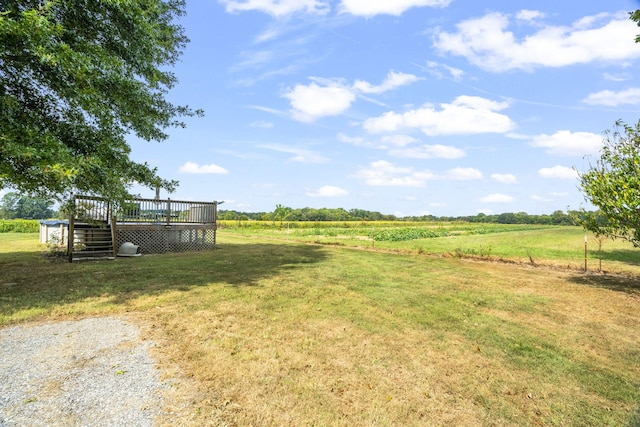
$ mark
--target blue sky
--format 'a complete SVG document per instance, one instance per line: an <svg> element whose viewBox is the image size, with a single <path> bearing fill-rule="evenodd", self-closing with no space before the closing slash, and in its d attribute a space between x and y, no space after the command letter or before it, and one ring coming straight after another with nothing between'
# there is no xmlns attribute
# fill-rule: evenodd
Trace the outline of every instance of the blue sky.
<svg viewBox="0 0 640 427"><path fill-rule="evenodd" d="M605 130L611 129L619 118L632 125L640 118L640 79L635 71L640 63L640 45L633 42L640 29L628 17L628 12L640 7L638 1L563 1L379 0L189 0L182 24L191 40L175 70L180 83L168 94L173 102L204 109L205 117L187 119L187 129L171 129L169 140L159 144L132 140L133 158L157 167L163 177L181 181L172 199L226 201L222 208L250 212L273 211L277 203L294 208L357 208L401 216L418 215L454 216L524 211L535 215L585 206L574 168L583 171L597 157ZM152 190L139 189L140 195L152 197Z"/></svg>

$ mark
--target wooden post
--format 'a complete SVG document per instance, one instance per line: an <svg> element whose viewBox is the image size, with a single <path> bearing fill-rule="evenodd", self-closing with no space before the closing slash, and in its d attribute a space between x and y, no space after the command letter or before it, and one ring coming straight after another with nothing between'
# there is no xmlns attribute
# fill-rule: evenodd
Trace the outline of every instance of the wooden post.
<svg viewBox="0 0 640 427"><path fill-rule="evenodd" d="M214 251L216 249L217 229L218 203L218 202L214 201L214 208L213 229L213 247ZM206 240L206 234L207 230L203 230L203 240Z"/></svg>
<svg viewBox="0 0 640 427"><path fill-rule="evenodd" d="M586 234L584 237L584 271L587 272L587 243L588 239Z"/></svg>
<svg viewBox="0 0 640 427"><path fill-rule="evenodd" d="M166 223L168 227L170 225L171 211L171 203L170 198L167 199L166 216Z"/></svg>
<svg viewBox="0 0 640 427"><path fill-rule="evenodd" d="M72 198L73 202L73 206L70 213L69 218L69 226L67 242L68 261L71 263L73 260L74 238L74 228L75 206L75 196Z"/></svg>
<svg viewBox="0 0 640 427"><path fill-rule="evenodd" d="M371 235L372 243L372 248L375 248L375 234L374 227L372 227Z"/></svg>
<svg viewBox="0 0 640 427"><path fill-rule="evenodd" d="M602 236L600 236L598 240L599 244L598 254L599 260L599 272L602 272Z"/></svg>
<svg viewBox="0 0 640 427"><path fill-rule="evenodd" d="M117 255L118 248L117 247L117 219L115 213L111 218L111 234L113 250L113 257L115 258Z"/></svg>

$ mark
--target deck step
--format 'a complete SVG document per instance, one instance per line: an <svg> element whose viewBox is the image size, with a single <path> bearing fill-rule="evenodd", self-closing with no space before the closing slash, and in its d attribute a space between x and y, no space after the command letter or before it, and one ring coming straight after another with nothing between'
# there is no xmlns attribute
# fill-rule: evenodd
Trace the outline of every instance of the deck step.
<svg viewBox="0 0 640 427"><path fill-rule="evenodd" d="M73 233L73 248L70 257L70 261L111 259L114 259L114 245L111 224L101 223L75 223Z"/></svg>

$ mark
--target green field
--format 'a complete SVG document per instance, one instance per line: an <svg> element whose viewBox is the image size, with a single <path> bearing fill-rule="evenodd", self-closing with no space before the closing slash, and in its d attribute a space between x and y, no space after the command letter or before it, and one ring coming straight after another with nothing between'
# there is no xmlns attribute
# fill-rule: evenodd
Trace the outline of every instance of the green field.
<svg viewBox="0 0 640 427"><path fill-rule="evenodd" d="M159 255L70 264L48 255L48 249L37 244L37 234L0 233L0 325L113 314L127 316L143 327L144 337L155 342L154 354L165 377L172 385L167 392L168 409L159 425L370 426L476 425L537 426L640 426L640 315L639 265L636 249L621 242L604 241L599 256L607 273L598 273L598 240L589 236L589 272L583 273L584 235L581 229L569 227L524 227L478 231L473 225L450 224L445 235L407 240L375 240L368 233L350 234L339 226L307 233L285 226L261 229L221 228L216 251Z"/></svg>
<svg viewBox="0 0 640 427"><path fill-rule="evenodd" d="M562 266L577 269L584 269L585 251L585 235L587 239L587 270L592 271L601 271L640 273L640 252L627 242L596 237L585 233L581 227L561 226L450 223L418 223L378 222L366 224L360 222L342 223L281 223L253 221L245 224L229 221L220 225L226 234L242 237L281 239L287 241L408 252L460 257L472 257L497 261L502 260L523 263Z"/></svg>

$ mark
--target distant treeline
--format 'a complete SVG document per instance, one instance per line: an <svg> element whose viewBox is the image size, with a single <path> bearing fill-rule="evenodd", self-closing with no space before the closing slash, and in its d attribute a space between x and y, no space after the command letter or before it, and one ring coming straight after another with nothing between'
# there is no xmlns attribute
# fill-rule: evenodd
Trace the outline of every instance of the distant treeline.
<svg viewBox="0 0 640 427"><path fill-rule="evenodd" d="M570 211L566 213L559 210L550 214L534 215L524 212L489 215L481 213L473 216L463 216L453 217L443 216L439 217L431 215L398 217L378 212L359 209L346 210L342 208L331 209L327 208L316 209L312 208L292 209L279 207L275 212L264 212L250 213L231 210L220 210L217 217L222 220L233 220L246 221L250 220L271 221L394 221L400 222L405 221L440 221L444 222L461 221L476 223L521 224L564 225L575 225L573 218L577 212Z"/></svg>

